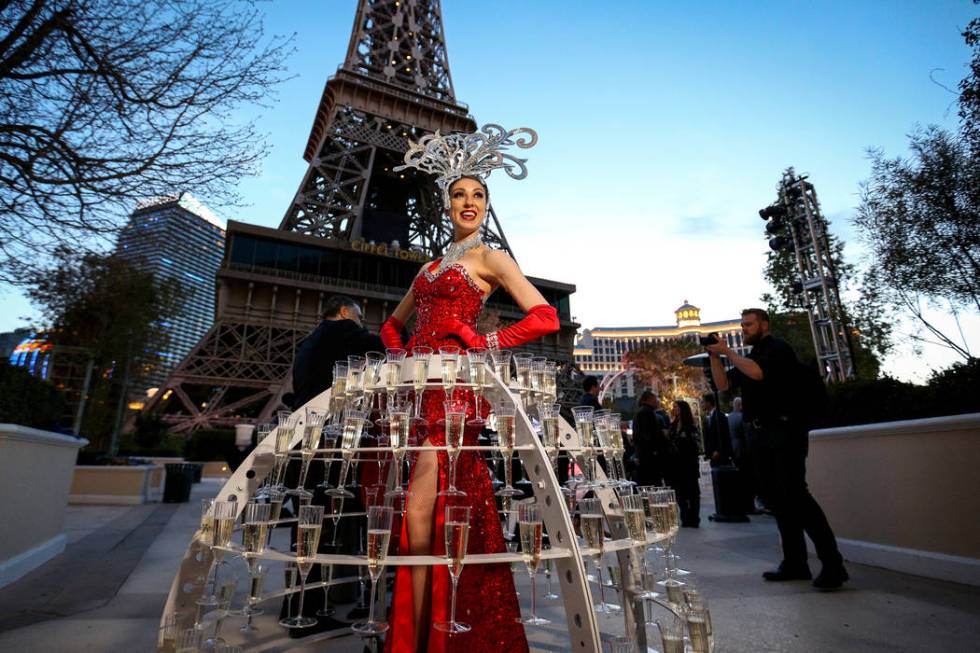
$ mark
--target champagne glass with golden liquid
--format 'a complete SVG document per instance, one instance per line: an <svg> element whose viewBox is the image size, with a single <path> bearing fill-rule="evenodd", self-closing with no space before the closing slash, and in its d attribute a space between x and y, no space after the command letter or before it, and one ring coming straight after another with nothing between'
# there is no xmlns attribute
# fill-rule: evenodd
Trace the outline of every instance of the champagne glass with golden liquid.
<svg viewBox="0 0 980 653"><path fill-rule="evenodd" d="M314 563L320 540L324 511L322 506L300 506L298 518L296 548L296 561L299 571L300 592L298 612L296 616L279 622L286 628L304 628L313 626L318 623L317 619L303 616L303 610L305 594L305 581Z"/></svg>
<svg viewBox="0 0 980 653"><path fill-rule="evenodd" d="M553 403L557 401L557 363L553 361L549 361L544 364L543 383L543 387L544 401Z"/></svg>
<svg viewBox="0 0 980 653"><path fill-rule="evenodd" d="M352 406L360 408L360 403L363 399L364 391L364 380L366 364L366 357L359 355L349 355L347 359L348 367L348 371L346 389L346 395Z"/></svg>
<svg viewBox="0 0 980 653"><path fill-rule="evenodd" d="M542 444L546 451L552 468L556 468L559 449L559 421L561 404L555 403L551 403L543 402L538 404L538 412L541 422L541 438Z"/></svg>
<svg viewBox="0 0 980 653"><path fill-rule="evenodd" d="M249 591L247 599L247 603L242 612L246 617L246 623L239 628L243 632L250 632L256 630L252 625L252 621L253 617L264 614L264 610L257 606L261 599L261 595L265 580L268 573L268 566L264 564L257 564L249 571Z"/></svg>
<svg viewBox="0 0 980 653"><path fill-rule="evenodd" d="M392 456L395 467L395 477L393 489L385 493L385 498L400 499L404 500L408 492L402 487L404 462L407 451L408 442L411 431L410 404L405 400L400 401L393 395L389 395L389 414L387 422L389 436L389 442L392 452Z"/></svg>
<svg viewBox="0 0 980 653"><path fill-rule="evenodd" d="M294 432L295 425L291 419L292 412L283 410L277 412L277 418L278 424L276 428L275 448L274 449L275 461L272 486L277 488L284 489L283 481L285 476L289 453Z"/></svg>
<svg viewBox="0 0 980 653"><path fill-rule="evenodd" d="M495 493L496 496L509 497L521 495L521 491L513 488L513 469L512 464L513 454L516 443L515 421L516 417L516 405L508 402L498 404L494 409L499 447L503 460L505 479L505 486Z"/></svg>
<svg viewBox="0 0 980 653"><path fill-rule="evenodd" d="M380 352L370 351L365 353L364 389L367 399L365 406L365 410L370 414L374 409L375 403L375 399L378 395L378 388L383 385L383 380L381 377L381 371L386 359L386 354Z"/></svg>
<svg viewBox="0 0 980 653"><path fill-rule="evenodd" d="M349 408L345 413L340 441L342 464L338 481L337 487L327 490L326 494L332 497L353 498L354 494L345 488L348 473L355 450L360 440L367 413L363 411Z"/></svg>
<svg viewBox="0 0 980 653"><path fill-rule="evenodd" d="M426 423L421 414L421 403L428 377L428 373L431 357L433 352L432 348L424 346L417 346L412 349L413 383L413 387L415 398L414 412L416 419L419 423Z"/></svg>
<svg viewBox="0 0 980 653"><path fill-rule="evenodd" d="M531 368L533 355L525 353L518 353L513 356L514 365L517 376L518 387L522 403L527 408L531 389Z"/></svg>
<svg viewBox="0 0 980 653"><path fill-rule="evenodd" d="M549 624L549 620L536 615L536 574L540 564L543 541L543 526L539 507L531 502L518 505L518 518L522 556L530 577L532 586L531 593L531 615L523 619L517 618L520 622L526 625L538 626Z"/></svg>
<svg viewBox="0 0 980 653"><path fill-rule="evenodd" d="M407 354L406 350L398 348L388 348L386 351L386 359L382 371L382 382L385 388L386 394L386 411L390 412L393 403L395 399L395 394L401 381L402 370Z"/></svg>
<svg viewBox="0 0 980 653"><path fill-rule="evenodd" d="M489 351L489 360L494 374L498 376L502 382L504 386L509 388L511 380L511 364L513 353L509 350L503 350L498 349Z"/></svg>
<svg viewBox="0 0 980 653"><path fill-rule="evenodd" d="M369 617L367 622L357 623L352 626L353 632L363 636L377 635L386 632L390 626L386 623L376 622L374 617L376 588L378 580L384 571L389 548L392 524L393 510L391 506L372 506L368 509L367 518L367 549L366 553L371 584L369 604Z"/></svg>
<svg viewBox="0 0 980 653"><path fill-rule="evenodd" d="M459 366L460 348L453 346L439 348L441 368L441 378L446 400L452 399L452 395L457 383Z"/></svg>
<svg viewBox="0 0 980 653"><path fill-rule="evenodd" d="M595 455L593 445L594 433L594 423L593 418L594 408L589 406L577 406L572 409L575 422L575 427L579 437L580 454L582 461L582 474L584 482L588 485L593 486L593 465Z"/></svg>
<svg viewBox="0 0 980 653"><path fill-rule="evenodd" d="M456 621L456 600L458 583L463 567L467 548L470 523L470 506L446 506L444 524L445 532L445 555L451 580L451 600L450 621L432 624L436 630L453 634L464 633L470 631L472 627L467 624Z"/></svg>
<svg viewBox="0 0 980 653"><path fill-rule="evenodd" d="M311 463L320 444L324 421L326 416L321 412L306 407L301 444L301 467L297 487L289 492L289 494L302 496L307 495L313 496L304 487Z"/></svg>
<svg viewBox="0 0 980 653"><path fill-rule="evenodd" d="M473 390L475 398L475 417L468 423L478 426L482 426L485 422L482 413L482 404L484 389L486 384L487 362L487 349L480 347L474 347L466 350L469 368L469 375L470 381L473 385Z"/></svg>
<svg viewBox="0 0 980 653"><path fill-rule="evenodd" d="M449 464L449 484L447 488L439 492L437 496L455 496L459 497L466 496L465 492L456 488L456 472L458 459L462 449L464 436L466 409L467 405L465 401L459 400L449 400L444 402L445 420L445 434L448 460Z"/></svg>
<svg viewBox="0 0 980 653"><path fill-rule="evenodd" d="M619 607L605 602L601 560L604 550L604 538L603 513L600 499L584 499L579 502L580 522L580 529L593 561L600 592L600 603L593 606L596 613L609 614L619 612Z"/></svg>

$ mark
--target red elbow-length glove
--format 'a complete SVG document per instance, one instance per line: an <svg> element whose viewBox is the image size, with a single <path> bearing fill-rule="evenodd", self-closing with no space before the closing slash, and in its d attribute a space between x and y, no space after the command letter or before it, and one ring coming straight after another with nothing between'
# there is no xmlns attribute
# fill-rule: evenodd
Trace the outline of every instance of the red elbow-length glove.
<svg viewBox="0 0 980 653"><path fill-rule="evenodd" d="M458 320L453 320L447 327L447 333L455 335L468 347L484 347L489 349L508 348L518 346L559 330L560 326L556 309L548 304L540 304L531 308L523 319L501 330L485 335L477 334L473 328Z"/></svg>
<svg viewBox="0 0 980 653"><path fill-rule="evenodd" d="M386 348L393 349L404 349L401 334L404 324L392 314L385 322L380 329L380 336L382 341Z"/></svg>

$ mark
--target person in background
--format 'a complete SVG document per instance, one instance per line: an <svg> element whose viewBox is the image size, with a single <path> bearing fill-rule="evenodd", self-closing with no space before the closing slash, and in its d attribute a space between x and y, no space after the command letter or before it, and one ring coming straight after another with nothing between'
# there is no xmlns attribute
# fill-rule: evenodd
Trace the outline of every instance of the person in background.
<svg viewBox="0 0 980 653"><path fill-rule="evenodd" d="M672 406L671 413L672 419L669 432L669 438L672 449L672 460L667 473L668 484L674 489L679 507L681 526L696 528L700 525L700 493L699 480L700 434L695 423L690 406L685 400L675 400Z"/></svg>
<svg viewBox="0 0 980 653"><path fill-rule="evenodd" d="M715 395L706 392L701 399L702 411L707 415L707 421L704 442L705 457L712 467L717 467L727 465L732 461L732 448L727 417L716 404Z"/></svg>
<svg viewBox="0 0 980 653"><path fill-rule="evenodd" d="M633 437L637 463L634 471L633 480L640 486L663 485L670 463L670 446L664 429L656 412L658 406L656 394L651 390L644 390L639 399L639 408L633 420Z"/></svg>
<svg viewBox="0 0 980 653"><path fill-rule="evenodd" d="M597 410L602 409L598 399L599 391L599 384L598 379L594 376L588 375L583 381L583 394L579 402L580 406L592 406Z"/></svg>

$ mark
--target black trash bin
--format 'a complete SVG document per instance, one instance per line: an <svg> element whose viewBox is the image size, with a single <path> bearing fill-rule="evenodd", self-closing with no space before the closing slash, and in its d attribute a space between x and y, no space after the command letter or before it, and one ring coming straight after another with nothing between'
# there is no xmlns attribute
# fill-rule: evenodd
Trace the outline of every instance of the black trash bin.
<svg viewBox="0 0 980 653"><path fill-rule="evenodd" d="M711 473L716 512L708 518L713 521L720 522L745 522L750 521L745 512L745 502L743 498L745 489L741 471L732 464L713 466Z"/></svg>
<svg viewBox="0 0 980 653"><path fill-rule="evenodd" d="M175 463L165 464L166 472L163 502L168 503L183 503L189 501L193 479L193 470L191 465Z"/></svg>

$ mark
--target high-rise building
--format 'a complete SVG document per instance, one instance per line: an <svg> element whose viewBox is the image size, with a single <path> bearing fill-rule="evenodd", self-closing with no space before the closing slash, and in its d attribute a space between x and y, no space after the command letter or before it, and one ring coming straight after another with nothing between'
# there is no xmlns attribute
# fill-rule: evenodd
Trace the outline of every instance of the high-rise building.
<svg viewBox="0 0 980 653"><path fill-rule="evenodd" d="M159 326L169 334L169 342L164 351L157 352L163 362L151 371L145 380L148 387L159 387L166 379L169 373L187 354L209 329L214 319L215 277L224 256L225 226L223 221L187 192L142 201L120 234L117 246L117 254L152 274L160 284L177 283L181 290L179 311Z"/></svg>
<svg viewBox="0 0 980 653"><path fill-rule="evenodd" d="M690 304L685 300L682 306L675 310L675 325L658 326L612 327L597 327L583 330L577 338L574 353L575 362L583 372L597 377L601 381L609 375L619 375L609 388L612 399L635 398L643 388L638 387L633 373L624 368L623 360L626 353L644 348L657 342L679 339L686 339L697 342L698 338L716 332L739 354L746 355L751 349L743 343L739 317L717 322L702 323L699 308Z"/></svg>

